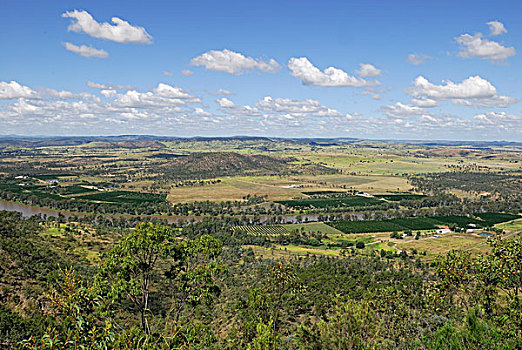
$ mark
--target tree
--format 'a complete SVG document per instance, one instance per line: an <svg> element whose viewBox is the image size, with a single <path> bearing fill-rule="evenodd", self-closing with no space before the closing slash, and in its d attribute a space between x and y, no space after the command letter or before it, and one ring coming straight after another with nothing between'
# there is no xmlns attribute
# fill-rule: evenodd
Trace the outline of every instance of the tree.
<svg viewBox="0 0 522 350"><path fill-rule="evenodd" d="M437 258L435 262L435 269L439 277L439 287L442 292L451 297L455 295L459 296L461 301L468 310L469 307L468 302L465 296L478 297L472 292L475 288L477 283L475 264L474 257L468 252L453 250L444 257Z"/></svg>
<svg viewBox="0 0 522 350"><path fill-rule="evenodd" d="M102 285L109 284L109 294L115 300L123 296L128 297L139 311L141 319L141 327L146 334L150 334L150 328L148 320L151 284L151 279L156 271L159 260L166 257L172 248L174 238L170 227L146 222L136 226L135 230L123 238L121 242L112 249L100 269L97 280Z"/></svg>
<svg viewBox="0 0 522 350"><path fill-rule="evenodd" d="M109 321L99 319L101 314L98 309L100 302L100 297L95 287L86 285L71 267L60 271L59 280L50 293L45 295L50 302L52 312L56 315L58 320L57 325L48 329L41 338L32 337L22 343L23 347L34 350L53 349L106 349L111 348L115 338L112 325Z"/></svg>
<svg viewBox="0 0 522 350"><path fill-rule="evenodd" d="M221 291L216 282L216 275L226 270L223 264L218 263L217 259L222 250L222 242L209 235L204 235L199 238L194 240L186 240L171 248L169 252L170 262L170 267L165 273L174 295L172 307L169 312L174 324L175 333L181 329L180 319L183 311L188 305L192 306L192 312L197 305L205 305L209 306L212 302L214 297L219 296Z"/></svg>
<svg viewBox="0 0 522 350"><path fill-rule="evenodd" d="M297 295L302 291L303 287L299 282L295 273L290 266L283 265L282 263L278 263L271 269L268 288L272 298L273 313L272 322L272 327L273 337L272 342L274 350L277 348L277 335L279 314L282 307L284 297L288 294Z"/></svg>

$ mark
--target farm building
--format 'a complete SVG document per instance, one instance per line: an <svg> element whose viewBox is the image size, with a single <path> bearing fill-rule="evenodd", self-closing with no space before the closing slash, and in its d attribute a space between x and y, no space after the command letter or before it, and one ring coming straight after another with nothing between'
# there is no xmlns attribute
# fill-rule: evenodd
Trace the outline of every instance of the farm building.
<svg viewBox="0 0 522 350"><path fill-rule="evenodd" d="M438 233L436 234L442 234L451 233L451 230L448 228L442 228L440 230L439 228L436 232Z"/></svg>

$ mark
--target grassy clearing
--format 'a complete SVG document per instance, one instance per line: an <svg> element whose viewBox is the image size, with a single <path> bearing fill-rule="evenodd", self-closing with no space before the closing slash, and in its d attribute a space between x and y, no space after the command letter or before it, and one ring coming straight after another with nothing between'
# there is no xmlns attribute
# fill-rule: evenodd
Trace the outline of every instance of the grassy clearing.
<svg viewBox="0 0 522 350"><path fill-rule="evenodd" d="M521 219L513 220L508 222L502 223L495 225L496 228L499 228L510 232L521 231L522 229L522 217Z"/></svg>
<svg viewBox="0 0 522 350"><path fill-rule="evenodd" d="M445 254L454 249L465 250L473 252L485 252L489 250L489 246L485 243L488 239L465 234L452 234L450 235L445 235L439 238L428 237L417 240L413 239L397 243L397 248L401 250L411 251L412 249L416 249L418 251L426 251L428 255L433 257L434 255Z"/></svg>
<svg viewBox="0 0 522 350"><path fill-rule="evenodd" d="M260 255L266 257L283 258L287 258L293 256L305 256L309 255L332 256L340 256L340 250L334 249L330 249L312 248L300 246L290 245L275 245L270 248L261 247L257 246L245 246L245 248L252 248L257 257Z"/></svg>
<svg viewBox="0 0 522 350"><path fill-rule="evenodd" d="M99 192L82 196L81 198L85 200L96 201L108 202L113 203L154 203L161 202L165 201L165 195L162 195L150 193L145 193L125 191L110 191L106 192Z"/></svg>

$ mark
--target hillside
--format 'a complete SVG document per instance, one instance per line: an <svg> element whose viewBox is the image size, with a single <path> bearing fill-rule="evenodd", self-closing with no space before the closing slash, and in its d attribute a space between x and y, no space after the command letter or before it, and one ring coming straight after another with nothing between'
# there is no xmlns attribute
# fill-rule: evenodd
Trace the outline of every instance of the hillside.
<svg viewBox="0 0 522 350"><path fill-rule="evenodd" d="M289 170L287 162L292 159L284 158L278 158L261 155L248 155L229 152L204 152L200 153L195 153L185 157L178 158L165 165L166 171L166 175L170 177L189 178L209 178L221 176L246 175L260 175L280 173Z"/></svg>

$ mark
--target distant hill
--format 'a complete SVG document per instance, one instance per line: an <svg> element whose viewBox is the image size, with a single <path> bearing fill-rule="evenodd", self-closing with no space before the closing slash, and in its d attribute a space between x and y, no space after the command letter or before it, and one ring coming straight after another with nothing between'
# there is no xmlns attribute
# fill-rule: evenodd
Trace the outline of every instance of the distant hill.
<svg viewBox="0 0 522 350"><path fill-rule="evenodd" d="M223 176L250 175L298 174L303 173L324 174L337 172L338 171L321 165L312 163L305 165L300 165L292 164L296 159L289 157L278 158L264 155L254 154L240 154L232 152L201 152L191 154L187 156L174 159L163 165L164 175L169 178L181 179L208 178L213 178Z"/></svg>
<svg viewBox="0 0 522 350"><path fill-rule="evenodd" d="M145 148L154 149L160 149L165 148L165 145L158 141L152 140L145 140L141 141L138 140L134 141L130 141L108 142L91 142L82 147L108 149L128 148L131 149Z"/></svg>
<svg viewBox="0 0 522 350"><path fill-rule="evenodd" d="M275 174L290 170L286 162L294 160L289 158L278 158L262 155L257 155L241 154L230 152L202 152L192 154L185 157L178 158L165 165L167 174L171 177L209 178L221 176L230 176L244 174L257 174L261 175L268 174Z"/></svg>

